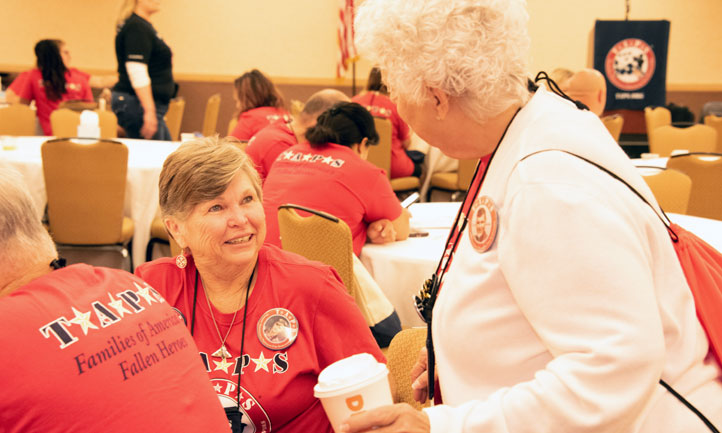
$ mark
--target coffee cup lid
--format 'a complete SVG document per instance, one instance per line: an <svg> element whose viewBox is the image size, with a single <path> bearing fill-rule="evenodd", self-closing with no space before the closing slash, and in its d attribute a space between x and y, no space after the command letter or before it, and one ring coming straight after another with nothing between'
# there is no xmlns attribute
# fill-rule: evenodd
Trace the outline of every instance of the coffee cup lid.
<svg viewBox="0 0 722 433"><path fill-rule="evenodd" d="M388 370L385 364L379 363L371 354L365 353L353 355L338 361L326 367L319 375L318 382L314 387L314 395L319 398L331 397L353 391L372 383L388 374Z"/></svg>

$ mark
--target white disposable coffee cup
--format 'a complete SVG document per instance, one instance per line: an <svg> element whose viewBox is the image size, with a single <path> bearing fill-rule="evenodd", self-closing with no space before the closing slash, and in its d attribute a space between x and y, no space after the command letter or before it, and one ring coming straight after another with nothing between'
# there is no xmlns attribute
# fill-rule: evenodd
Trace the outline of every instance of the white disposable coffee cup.
<svg viewBox="0 0 722 433"><path fill-rule="evenodd" d="M361 353L338 361L325 368L319 375L317 384L314 388L314 396L319 398L334 430L338 433L341 423L353 414L379 407L393 404L388 378L388 370L385 364L379 363L371 354Z"/></svg>

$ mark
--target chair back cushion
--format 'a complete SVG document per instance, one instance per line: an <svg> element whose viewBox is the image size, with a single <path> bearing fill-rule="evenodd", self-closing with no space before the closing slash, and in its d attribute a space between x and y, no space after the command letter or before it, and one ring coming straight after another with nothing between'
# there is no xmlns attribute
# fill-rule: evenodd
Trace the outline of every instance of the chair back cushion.
<svg viewBox="0 0 722 433"><path fill-rule="evenodd" d="M666 167L680 171L690 177L692 184L687 213L691 215L722 220L722 200L720 200L720 185L722 185L722 154L687 154L670 157Z"/></svg>
<svg viewBox="0 0 722 433"><path fill-rule="evenodd" d="M391 121L388 119L378 117L374 117L375 127L379 136L379 143L369 147L367 161L384 170L390 179L391 155L391 148L392 128Z"/></svg>
<svg viewBox="0 0 722 433"><path fill-rule="evenodd" d="M624 123L624 119L621 115L617 114L612 115L603 117L601 119L604 125L610 133L614 139L618 142L623 128Z"/></svg>
<svg viewBox="0 0 722 433"><path fill-rule="evenodd" d="M53 111L50 115L50 122L53 135L57 137L76 137L78 126L80 122L80 112L67 108L60 108Z"/></svg>
<svg viewBox="0 0 722 433"><path fill-rule="evenodd" d="M664 211L674 213L683 214L687 213L688 206L692 185L692 181L689 176L677 170L671 169L666 169L653 174L643 175L644 179L650 188L658 203Z"/></svg>
<svg viewBox="0 0 722 433"><path fill-rule="evenodd" d="M351 292L354 286L353 259L353 246L351 232L347 224L338 218L329 214L300 206L291 204L279 205L278 214L279 230L283 249L299 254L311 260L319 261L335 268L350 294L354 296ZM299 211L303 212L306 216L300 216Z"/></svg>
<svg viewBox="0 0 722 433"><path fill-rule="evenodd" d="M221 99L220 93L216 93L210 97L207 102L205 111L203 124L201 133L206 137L216 134L216 130Z"/></svg>
<svg viewBox="0 0 722 433"><path fill-rule="evenodd" d="M58 139L45 142L41 148L43 167L48 204L48 214L51 234L56 242L68 244L91 245L114 244L122 242L122 233L126 184L128 149L123 143L107 140L102 140L89 144L81 144L65 139Z"/></svg>
<svg viewBox="0 0 722 433"><path fill-rule="evenodd" d="M0 108L0 135L29 136L35 135L36 114L28 105L18 103L6 107Z"/></svg>
<svg viewBox="0 0 722 433"><path fill-rule="evenodd" d="M649 135L652 131L658 127L666 125L671 125L672 121L671 112L665 107L646 107L644 110L645 121L647 134Z"/></svg>
<svg viewBox="0 0 722 433"><path fill-rule="evenodd" d="M169 130L172 141L178 141L185 107L185 101L182 97L178 97L171 100L167 111L165 117L166 124Z"/></svg>
<svg viewBox="0 0 722 433"><path fill-rule="evenodd" d="M704 124L713 128L717 132L717 136L715 152L718 153L722 153L722 116L714 115L708 115L704 117Z"/></svg>
<svg viewBox="0 0 722 433"><path fill-rule="evenodd" d="M657 154L663 157L669 156L675 150L685 150L689 152L713 152L716 146L716 133L713 128L705 125L697 124L689 127L683 128L667 125L658 127L648 134L650 152Z"/></svg>

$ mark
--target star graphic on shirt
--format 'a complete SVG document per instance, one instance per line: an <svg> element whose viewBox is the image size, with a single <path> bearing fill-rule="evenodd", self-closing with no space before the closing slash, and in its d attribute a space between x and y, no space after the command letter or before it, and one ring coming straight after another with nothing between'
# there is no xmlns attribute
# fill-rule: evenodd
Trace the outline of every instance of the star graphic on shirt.
<svg viewBox="0 0 722 433"><path fill-rule="evenodd" d="M216 392L219 393L220 393L222 388L220 384L215 384L213 387Z"/></svg>
<svg viewBox="0 0 722 433"><path fill-rule="evenodd" d="M333 160L334 159L330 156L326 156L323 160L322 162L330 165Z"/></svg>
<svg viewBox="0 0 722 433"><path fill-rule="evenodd" d="M313 155L311 154L304 154L302 158L303 161L310 161Z"/></svg>
<svg viewBox="0 0 722 433"><path fill-rule="evenodd" d="M228 374L228 368L234 364L232 362L228 362L225 358L222 358L221 361L217 361L213 360L216 365L215 371L216 370L220 370L224 371L224 373Z"/></svg>
<svg viewBox="0 0 722 433"><path fill-rule="evenodd" d="M122 300L118 299L114 300L112 295L108 291L109 298L110 300L109 305L116 310L116 311L121 318L123 317L125 313L131 314L131 311L127 309L124 305Z"/></svg>
<svg viewBox="0 0 722 433"><path fill-rule="evenodd" d="M96 329L100 329L90 321L90 317L91 313L89 312L82 313L73 307L71 308L76 316L68 321L78 325L80 325L85 336L88 334L88 329L91 328Z"/></svg>
<svg viewBox="0 0 722 433"><path fill-rule="evenodd" d="M136 283L134 281L134 284L138 290L137 294L146 300L146 301L149 305L153 302L158 302L152 295L150 292L149 287L142 287Z"/></svg>
<svg viewBox="0 0 722 433"><path fill-rule="evenodd" d="M251 358L251 362L252 360L256 365L254 372L258 371L258 370L262 369L268 372L269 371L268 367L268 363L272 360L271 358L267 359L264 356L263 352L261 352L260 356L256 359Z"/></svg>
<svg viewBox="0 0 722 433"><path fill-rule="evenodd" d="M289 150L283 153L283 158L286 159L291 159L293 156L293 152Z"/></svg>

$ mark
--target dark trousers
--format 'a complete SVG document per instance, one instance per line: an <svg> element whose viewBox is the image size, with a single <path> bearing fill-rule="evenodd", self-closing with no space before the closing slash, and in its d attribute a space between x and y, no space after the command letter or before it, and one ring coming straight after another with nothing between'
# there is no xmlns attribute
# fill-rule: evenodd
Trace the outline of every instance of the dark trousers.
<svg viewBox="0 0 722 433"><path fill-rule="evenodd" d="M140 135L140 131L143 125L143 120L144 110L137 96L128 93L112 91L111 107L118 120L118 125L124 129L127 137L139 139L145 138ZM165 122L164 117L168 109L168 104L155 101L156 114L158 125L157 131L151 139L171 141L170 132Z"/></svg>

